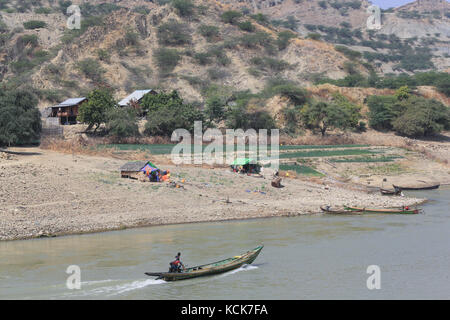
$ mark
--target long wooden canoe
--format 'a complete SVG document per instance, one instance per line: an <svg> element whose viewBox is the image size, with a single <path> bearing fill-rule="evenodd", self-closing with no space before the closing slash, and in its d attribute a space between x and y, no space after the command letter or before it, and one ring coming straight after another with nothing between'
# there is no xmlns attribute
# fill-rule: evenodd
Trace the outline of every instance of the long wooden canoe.
<svg viewBox="0 0 450 320"><path fill-rule="evenodd" d="M346 207L346 210L356 211L366 213L370 213L389 214L418 214L420 210L414 209L407 209L409 210L403 209L374 209L366 208L350 207Z"/></svg>
<svg viewBox="0 0 450 320"><path fill-rule="evenodd" d="M391 190L380 188L380 191L382 195L389 195L387 196L396 195L401 195L402 191L400 188L397 187L393 190Z"/></svg>
<svg viewBox="0 0 450 320"><path fill-rule="evenodd" d="M328 214L357 214L362 213L362 211L358 211L342 209L335 209L324 207L320 207L322 211Z"/></svg>
<svg viewBox="0 0 450 320"><path fill-rule="evenodd" d="M409 191L416 190L429 190L438 189L440 186L440 184L435 185L420 187L409 187L399 186L393 185L394 188L398 188L404 190L411 190Z"/></svg>
<svg viewBox="0 0 450 320"><path fill-rule="evenodd" d="M199 266L188 268L181 272L155 272L157 273L148 272L144 273L149 276L154 276L158 279L162 279L166 281L173 281L189 279L197 277L212 275L222 273L239 268L240 267L245 264L250 264L256 259L263 247L262 245L241 255L230 258L216 262Z"/></svg>

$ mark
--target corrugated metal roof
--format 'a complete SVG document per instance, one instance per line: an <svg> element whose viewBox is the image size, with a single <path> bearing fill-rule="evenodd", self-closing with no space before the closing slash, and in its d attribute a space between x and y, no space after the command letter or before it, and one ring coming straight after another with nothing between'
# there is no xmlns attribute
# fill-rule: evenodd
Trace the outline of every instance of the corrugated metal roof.
<svg viewBox="0 0 450 320"><path fill-rule="evenodd" d="M152 91L154 91L153 89L149 89L147 90L137 90L125 98L121 100L118 104L123 107L128 105L131 101L138 101L146 94Z"/></svg>
<svg viewBox="0 0 450 320"><path fill-rule="evenodd" d="M83 97L79 98L70 98L59 104L53 107L63 107L76 105L83 101L87 99L86 97Z"/></svg>

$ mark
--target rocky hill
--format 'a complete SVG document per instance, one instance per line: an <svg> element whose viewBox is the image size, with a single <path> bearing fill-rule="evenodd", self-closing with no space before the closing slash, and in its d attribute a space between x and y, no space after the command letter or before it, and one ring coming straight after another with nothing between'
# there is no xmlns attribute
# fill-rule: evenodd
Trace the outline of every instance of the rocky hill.
<svg viewBox="0 0 450 320"><path fill-rule="evenodd" d="M311 85L311 80L317 76L338 79L356 71L366 76L372 68L379 73L406 72L411 73L429 69L445 70L449 68L449 43L450 33L448 3L437 0L421 1L383 13L382 29L374 32L365 29L370 1L275 0L271 1L245 0L199 0L194 2L161 0L153 2L144 0L88 1L20 0L8 1L0 0L0 80L12 86L32 86L40 96L42 107L71 96L83 95L97 85L113 87L119 99L135 89L151 88L178 89L186 100L203 101L212 90L262 90L269 80L283 78L303 86ZM67 6L78 3L81 10L81 30L67 29ZM240 15L224 14L231 10L239 10ZM355 58L354 52L360 52L361 57Z"/></svg>

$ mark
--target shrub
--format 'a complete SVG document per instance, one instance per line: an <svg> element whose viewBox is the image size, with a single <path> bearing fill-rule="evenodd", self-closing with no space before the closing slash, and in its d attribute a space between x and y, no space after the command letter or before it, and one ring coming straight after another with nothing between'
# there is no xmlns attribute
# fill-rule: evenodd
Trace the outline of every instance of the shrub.
<svg viewBox="0 0 450 320"><path fill-rule="evenodd" d="M195 6L193 2L189 0L171 0L171 4L176 10L178 14L179 15L183 17L190 17L194 15L195 11Z"/></svg>
<svg viewBox="0 0 450 320"><path fill-rule="evenodd" d="M221 20L225 23L234 24L236 24L238 20L242 15L242 13L237 11L232 10L224 12L221 16Z"/></svg>
<svg viewBox="0 0 450 320"><path fill-rule="evenodd" d="M290 65L289 63L285 61L267 57L262 58L258 57L256 57L251 59L251 63L257 66L262 70L267 70L267 68L271 71L275 72L279 72L283 71L289 67Z"/></svg>
<svg viewBox="0 0 450 320"><path fill-rule="evenodd" d="M98 61L92 58L86 58L86 59L79 61L76 65L79 70L88 78L97 83L103 81L103 75L106 71L103 69Z"/></svg>
<svg viewBox="0 0 450 320"><path fill-rule="evenodd" d="M316 40L320 40L322 36L321 34L317 33L309 33L307 36L308 39Z"/></svg>
<svg viewBox="0 0 450 320"><path fill-rule="evenodd" d="M202 24L198 29L198 32L210 42L212 42L218 38L219 36L219 28L215 26L211 25L206 25Z"/></svg>
<svg viewBox="0 0 450 320"><path fill-rule="evenodd" d="M347 47L343 46L335 46L335 49L340 52L344 54L347 58L353 60L358 59L362 56L361 52L352 50Z"/></svg>
<svg viewBox="0 0 450 320"><path fill-rule="evenodd" d="M252 34L244 35L244 36L240 38L240 40L241 44L248 48L256 48L259 46L265 47L265 48L270 50L273 46L273 39L268 33L264 32L261 32L263 31Z"/></svg>
<svg viewBox="0 0 450 320"><path fill-rule="evenodd" d="M24 46L29 45L32 47L37 47L38 45L38 36L34 34L30 35L25 35L21 36L18 40L18 42L21 42Z"/></svg>
<svg viewBox="0 0 450 320"><path fill-rule="evenodd" d="M23 24L25 29L33 29L44 28L48 25L43 21L35 20L30 20L32 21L24 22Z"/></svg>
<svg viewBox="0 0 450 320"><path fill-rule="evenodd" d="M253 24L249 21L245 21L238 24L239 29L240 29L247 32L251 32L255 31L255 28Z"/></svg>
<svg viewBox="0 0 450 320"><path fill-rule="evenodd" d="M177 50L173 49L163 48L159 48L154 51L153 55L156 60L156 63L160 71L163 75L166 74L170 73L176 67L178 63L181 59L181 55Z"/></svg>
<svg viewBox="0 0 450 320"><path fill-rule="evenodd" d="M259 24L263 25L267 25L271 22L270 21L268 17L268 16L261 13L257 13L250 16L253 19L259 23Z"/></svg>
<svg viewBox="0 0 450 320"><path fill-rule="evenodd" d="M205 53L205 52L203 53L198 53L194 54L194 58L198 64L202 65L206 65L211 63L211 57L209 53Z"/></svg>
<svg viewBox="0 0 450 320"><path fill-rule="evenodd" d="M176 46L189 44L191 41L190 30L186 24L180 23L172 19L167 22L159 26L158 31L158 38L160 43L166 45L171 45Z"/></svg>
<svg viewBox="0 0 450 320"><path fill-rule="evenodd" d="M279 33L278 34L277 43L279 50L284 50L289 44L289 40L296 37L297 36L293 33L289 31L283 31Z"/></svg>
<svg viewBox="0 0 450 320"><path fill-rule="evenodd" d="M47 15L53 12L54 11L50 8L46 7L41 7L37 8L33 11L37 14L43 14Z"/></svg>

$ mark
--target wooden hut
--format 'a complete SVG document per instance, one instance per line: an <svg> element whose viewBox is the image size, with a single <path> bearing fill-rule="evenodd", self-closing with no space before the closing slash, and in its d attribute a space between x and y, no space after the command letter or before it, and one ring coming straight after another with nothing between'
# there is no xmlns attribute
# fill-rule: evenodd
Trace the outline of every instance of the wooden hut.
<svg viewBox="0 0 450 320"><path fill-rule="evenodd" d="M131 161L133 162L128 162L123 165L119 170L122 178L139 179L139 180L143 177L148 177L151 181L151 177L159 174L159 169L153 164L149 161Z"/></svg>
<svg viewBox="0 0 450 320"><path fill-rule="evenodd" d="M77 122L78 111L80 106L84 103L87 102L87 98L83 97L79 98L74 98L68 99L61 103L57 105L51 107L51 111L49 116L55 118L59 118L59 122L61 125L70 124L76 124Z"/></svg>

